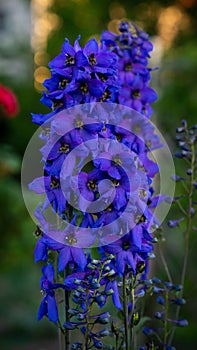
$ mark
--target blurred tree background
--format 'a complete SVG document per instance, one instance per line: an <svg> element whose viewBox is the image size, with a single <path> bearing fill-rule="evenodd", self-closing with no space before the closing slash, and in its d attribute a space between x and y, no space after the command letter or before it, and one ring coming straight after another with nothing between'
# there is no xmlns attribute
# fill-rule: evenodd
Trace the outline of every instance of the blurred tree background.
<svg viewBox="0 0 197 350"><path fill-rule="evenodd" d="M1 261L0 288L1 305L0 312L0 331L1 335L0 346L1 350L48 350L57 348L56 329L45 320L38 323L36 319L40 298L39 286L40 268L33 263L33 252L36 241L33 234L35 227L24 205L20 184L20 172L23 155L29 140L37 128L31 121L30 112L38 113L49 112L39 101L42 89L42 81L50 76L47 64L60 50L65 37L69 38L72 44L80 33L82 46L90 37L98 37L105 28L117 32L118 20L127 18L132 20L150 34L155 46L151 61L151 67L159 66L159 70L153 72L152 86L158 91L159 98L154 107L155 112L152 118L168 142L173 153L175 146L173 140L176 126L182 118L188 118L190 125L196 123L197 99L197 49L196 45L197 27L197 0L158 1L148 0L140 1L123 0L119 1L103 0L12 0L6 1L0 0L0 83L10 87L16 94L20 107L20 113L14 118L7 118L1 109L0 116L1 147L0 152L0 214L1 237L0 256ZM197 344L196 331L197 323L194 311L197 306L196 297L197 288L196 275L196 262L195 247L191 252L187 285L187 304L182 311L189 321L189 327L177 332L176 341L179 349L196 349ZM180 272L180 246L174 243L181 240L179 230L167 234L166 254L175 276ZM177 162L177 174L181 169L181 165ZM192 237L192 247L196 245L196 239Z"/></svg>

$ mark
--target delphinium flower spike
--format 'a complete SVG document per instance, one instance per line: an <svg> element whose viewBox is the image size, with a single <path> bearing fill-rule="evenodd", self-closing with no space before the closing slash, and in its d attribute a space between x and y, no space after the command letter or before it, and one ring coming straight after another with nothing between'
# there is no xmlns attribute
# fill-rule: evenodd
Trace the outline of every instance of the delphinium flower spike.
<svg viewBox="0 0 197 350"><path fill-rule="evenodd" d="M135 111L149 118L152 112L150 105L157 97L155 91L148 86L151 78L148 64L149 52L153 49L147 35L132 24L122 22L119 27L120 35L104 32L100 47L94 38L89 40L83 49L79 44L79 38L71 45L67 38L63 44L61 53L50 62L51 77L44 82L45 90L40 101L50 108L51 112L45 115L34 115L32 120L43 128L40 136L45 143L41 150L43 164L43 175L35 179L29 184L29 189L45 197L36 209L34 214L38 223L39 238L35 250L35 262L42 261L46 264L43 268L42 288L45 294L39 313L39 318L46 316L52 321L59 324L66 338L66 350L70 347L70 330L78 330L83 338L72 343L72 348L104 348L103 337L112 336L118 350L124 347L128 350L133 343L132 331L139 321L138 300L146 294L142 282L146 278L149 268L149 260L153 258L153 244L157 242L152 229L160 224L154 214L155 209L159 203L166 199L163 195L155 195L153 181L159 170L157 163L149 158L150 152L162 146L154 127L150 122ZM105 308L110 297L116 310L122 314L125 324L117 328L110 313L104 309L99 313L98 308ZM58 288L63 290L65 295L65 317L60 320L57 309L62 307L55 302L55 292ZM117 329L120 334L117 340Z"/></svg>

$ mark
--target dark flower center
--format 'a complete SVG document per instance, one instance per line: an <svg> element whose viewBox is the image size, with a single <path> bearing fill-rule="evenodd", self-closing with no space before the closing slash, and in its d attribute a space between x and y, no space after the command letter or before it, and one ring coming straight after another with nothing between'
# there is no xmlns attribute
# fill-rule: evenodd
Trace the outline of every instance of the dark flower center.
<svg viewBox="0 0 197 350"><path fill-rule="evenodd" d="M92 180L89 180L87 186L90 190L95 191L97 188L96 182Z"/></svg>
<svg viewBox="0 0 197 350"><path fill-rule="evenodd" d="M140 96L140 91L138 90L134 90L132 93L132 97L137 98L141 97Z"/></svg>
<svg viewBox="0 0 197 350"><path fill-rule="evenodd" d="M59 182L56 178L52 178L50 183L50 187L51 189L55 189L59 187Z"/></svg>
<svg viewBox="0 0 197 350"><path fill-rule="evenodd" d="M132 66L131 63L127 63L124 67L124 69L126 72L130 72L132 70Z"/></svg>
<svg viewBox="0 0 197 350"><path fill-rule="evenodd" d="M79 119L77 121L76 119L75 126L77 128L82 129L84 125L83 121Z"/></svg>
<svg viewBox="0 0 197 350"><path fill-rule="evenodd" d="M123 250L128 250L130 248L130 244L129 241L124 241L122 245Z"/></svg>
<svg viewBox="0 0 197 350"><path fill-rule="evenodd" d="M146 144L147 148L150 148L152 145L151 141L149 139L147 142L146 140Z"/></svg>
<svg viewBox="0 0 197 350"><path fill-rule="evenodd" d="M121 165L122 163L122 162L119 156L115 156L113 159L113 161L115 164L116 165Z"/></svg>
<svg viewBox="0 0 197 350"><path fill-rule="evenodd" d="M97 62L95 57L94 54L91 54L88 58L91 65L95 65Z"/></svg>
<svg viewBox="0 0 197 350"><path fill-rule="evenodd" d="M59 107L62 107L63 106L63 102L60 100L58 101L54 101L52 108L52 110L54 110Z"/></svg>
<svg viewBox="0 0 197 350"><path fill-rule="evenodd" d="M70 233L65 239L67 244L72 245L77 243L77 240L74 234L75 233Z"/></svg>
<svg viewBox="0 0 197 350"><path fill-rule="evenodd" d="M65 79L62 79L59 83L59 88L63 88L62 89L66 87L69 81L70 80Z"/></svg>
<svg viewBox="0 0 197 350"><path fill-rule="evenodd" d="M66 54L66 59L65 63L69 65L71 65L75 64L75 61L74 56L73 58L70 54Z"/></svg>
<svg viewBox="0 0 197 350"><path fill-rule="evenodd" d="M103 95L100 99L101 102L105 101L109 99L111 95L111 92L110 91L106 89Z"/></svg>
<svg viewBox="0 0 197 350"><path fill-rule="evenodd" d="M144 223L146 220L145 216L143 215L145 214L140 215L142 214L137 214L135 217L135 223L137 224Z"/></svg>
<svg viewBox="0 0 197 350"><path fill-rule="evenodd" d="M118 134L116 134L116 138L118 142L121 142L122 138L122 135Z"/></svg>
<svg viewBox="0 0 197 350"><path fill-rule="evenodd" d="M140 198L142 198L146 197L147 193L146 190L142 189L139 189L138 192Z"/></svg>
<svg viewBox="0 0 197 350"><path fill-rule="evenodd" d="M70 146L67 144L62 142L60 148L59 147L59 152L66 153L68 153L70 149Z"/></svg>
<svg viewBox="0 0 197 350"><path fill-rule="evenodd" d="M43 232L39 226L37 224L36 229L34 233L36 237L42 236L43 234Z"/></svg>
<svg viewBox="0 0 197 350"><path fill-rule="evenodd" d="M81 92L86 93L88 93L88 84L86 83L82 83L80 87Z"/></svg>
<svg viewBox="0 0 197 350"><path fill-rule="evenodd" d="M120 184L120 182L118 180L114 179L113 178L112 183L114 187L118 187Z"/></svg>
<svg viewBox="0 0 197 350"><path fill-rule="evenodd" d="M105 82L107 79L106 75L101 73L97 73L97 74L99 78L102 82Z"/></svg>

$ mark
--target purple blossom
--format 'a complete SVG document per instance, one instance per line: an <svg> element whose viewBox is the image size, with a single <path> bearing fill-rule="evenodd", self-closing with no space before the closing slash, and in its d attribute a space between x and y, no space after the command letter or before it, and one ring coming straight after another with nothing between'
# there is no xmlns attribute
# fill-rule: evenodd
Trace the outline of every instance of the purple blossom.
<svg viewBox="0 0 197 350"><path fill-rule="evenodd" d="M149 106L157 99L157 95L154 90L148 87L151 77L150 73L151 69L147 67L148 63L148 59L153 48L152 44L149 40L149 36L132 23L126 22L121 22L119 26L120 34L116 34L106 31L104 31L101 37L102 48L108 52L115 52L118 57L118 77L121 87L118 92L117 99L118 103L128 106L138 111L148 117L153 113L152 108Z"/></svg>
<svg viewBox="0 0 197 350"><path fill-rule="evenodd" d="M56 303L55 294L54 289L56 289L63 286L59 284L55 284L53 283L54 277L54 270L52 264L48 264L47 266L43 266L42 271L43 275L41 278L40 283L41 289L44 295L44 296L41 302L40 307L38 311L38 320L42 319L42 317L46 315L51 322L57 323L58 319L58 311Z"/></svg>

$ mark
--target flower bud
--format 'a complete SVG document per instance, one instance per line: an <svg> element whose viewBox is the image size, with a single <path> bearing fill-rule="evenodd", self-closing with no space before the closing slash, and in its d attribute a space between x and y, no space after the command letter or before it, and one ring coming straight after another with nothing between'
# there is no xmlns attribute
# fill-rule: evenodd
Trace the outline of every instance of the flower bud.
<svg viewBox="0 0 197 350"><path fill-rule="evenodd" d="M105 297L102 295L97 296L95 297L95 301L99 304L100 304L104 302L105 302Z"/></svg>
<svg viewBox="0 0 197 350"><path fill-rule="evenodd" d="M174 285L170 282L166 281L165 284L168 289L171 289L173 286Z"/></svg>
<svg viewBox="0 0 197 350"><path fill-rule="evenodd" d="M105 294L108 296L112 295L114 292L114 290L112 289L108 289L110 290L105 291Z"/></svg>
<svg viewBox="0 0 197 350"><path fill-rule="evenodd" d="M110 277L111 276L115 275L115 272L112 268L108 273L107 275Z"/></svg>
<svg viewBox="0 0 197 350"><path fill-rule="evenodd" d="M177 128L176 129L177 134L178 133L182 133L185 132L185 127L179 127Z"/></svg>
<svg viewBox="0 0 197 350"><path fill-rule="evenodd" d="M163 305L165 305L165 301L163 297L162 296L158 296L156 300L158 304Z"/></svg>
<svg viewBox="0 0 197 350"><path fill-rule="evenodd" d="M98 323L103 324L108 324L110 320L109 317L100 317L99 316Z"/></svg>
<svg viewBox="0 0 197 350"><path fill-rule="evenodd" d="M102 349L103 347L103 343L102 342L98 340L94 340L94 345L96 349Z"/></svg>
<svg viewBox="0 0 197 350"><path fill-rule="evenodd" d="M188 321L185 319L181 320L178 320L177 322L177 326L181 327L185 327L188 326Z"/></svg>
<svg viewBox="0 0 197 350"><path fill-rule="evenodd" d="M144 261L139 261L137 264L136 269L136 273L139 274L143 273L145 269L146 265Z"/></svg>
<svg viewBox="0 0 197 350"><path fill-rule="evenodd" d="M153 277L152 280L153 283L161 283L161 280L159 278L155 277Z"/></svg>
<svg viewBox="0 0 197 350"><path fill-rule="evenodd" d="M161 312L155 312L154 316L156 317L154 318L161 319L162 319L163 315Z"/></svg>
<svg viewBox="0 0 197 350"><path fill-rule="evenodd" d="M100 332L99 333L100 336L102 337L109 336L110 333L109 330L105 329Z"/></svg>
<svg viewBox="0 0 197 350"><path fill-rule="evenodd" d="M152 333L153 335L153 330L151 328L145 327L143 330L143 334L147 336L151 335Z"/></svg>
<svg viewBox="0 0 197 350"><path fill-rule="evenodd" d="M139 322L140 321L140 317L138 312L137 312L133 314L131 320L131 322L132 326L136 326Z"/></svg>
<svg viewBox="0 0 197 350"><path fill-rule="evenodd" d="M193 172L192 169L187 169L187 175L192 175Z"/></svg>
<svg viewBox="0 0 197 350"><path fill-rule="evenodd" d="M176 291L181 291L183 287L181 286L183 285L176 284L178 285L173 285L172 289Z"/></svg>
<svg viewBox="0 0 197 350"><path fill-rule="evenodd" d="M85 315L81 313L80 312L77 316L77 319L80 320L84 320L85 319Z"/></svg>
<svg viewBox="0 0 197 350"><path fill-rule="evenodd" d="M182 298L177 298L175 299L171 299L171 301L177 305L182 305L186 304L186 300Z"/></svg>

